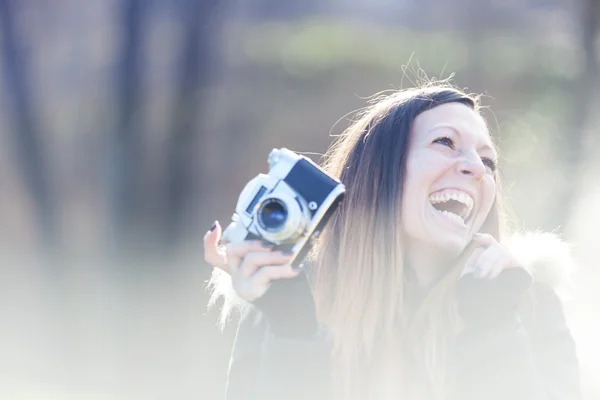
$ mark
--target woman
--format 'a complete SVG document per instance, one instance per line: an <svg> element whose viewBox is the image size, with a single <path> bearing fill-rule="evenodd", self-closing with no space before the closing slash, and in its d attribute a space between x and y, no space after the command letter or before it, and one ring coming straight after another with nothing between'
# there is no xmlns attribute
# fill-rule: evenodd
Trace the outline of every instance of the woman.
<svg viewBox="0 0 600 400"><path fill-rule="evenodd" d="M311 254L310 266L301 271L285 265L290 256L272 251L267 244L249 241L218 248L222 227L217 222L204 237L205 259L216 268L212 278L213 300L224 294L223 320L238 306L243 314L232 355L226 399L512 399L580 399L576 353L556 289L569 265L565 245L549 234L512 237L510 246L506 234L497 154L476 98L445 84L431 84L423 88L401 91L376 99L336 141L326 155L325 170L346 184L346 198Z"/></svg>

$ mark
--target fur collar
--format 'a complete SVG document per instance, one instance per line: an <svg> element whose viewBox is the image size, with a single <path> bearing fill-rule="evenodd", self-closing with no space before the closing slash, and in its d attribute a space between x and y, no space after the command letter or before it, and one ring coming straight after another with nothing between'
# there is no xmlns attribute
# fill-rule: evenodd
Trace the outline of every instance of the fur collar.
<svg viewBox="0 0 600 400"><path fill-rule="evenodd" d="M548 286L554 290L562 298L566 297L570 285L572 281L572 276L575 271L575 263L571 253L571 245L567 242L561 239L556 233L536 231L534 232L516 233L509 237L504 243L506 247L513 255L525 268L532 276L534 282L540 283Z"/></svg>

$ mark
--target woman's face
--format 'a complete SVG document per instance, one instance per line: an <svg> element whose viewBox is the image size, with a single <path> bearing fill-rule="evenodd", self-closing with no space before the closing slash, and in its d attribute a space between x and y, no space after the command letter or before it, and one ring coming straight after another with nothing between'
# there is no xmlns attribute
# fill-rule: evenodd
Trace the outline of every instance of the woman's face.
<svg viewBox="0 0 600 400"><path fill-rule="evenodd" d="M460 103L447 103L421 113L414 121L412 128L402 206L403 227L407 248L434 247L449 255L455 256L460 254L471 240L474 233L478 232L489 213L495 198L496 189L494 172L496 163L496 156L487 127L481 116L467 106Z"/></svg>

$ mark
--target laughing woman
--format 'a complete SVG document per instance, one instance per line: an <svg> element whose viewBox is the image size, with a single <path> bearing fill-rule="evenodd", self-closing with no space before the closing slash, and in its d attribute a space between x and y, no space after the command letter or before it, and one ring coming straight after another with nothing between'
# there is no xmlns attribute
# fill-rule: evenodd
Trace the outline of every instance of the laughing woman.
<svg viewBox="0 0 600 400"><path fill-rule="evenodd" d="M396 92L372 103L328 150L323 168L346 185L344 202L322 234L304 270L295 270L286 264L290 257L256 241L217 246L222 230L217 222L204 238L205 260L215 267L211 282L213 300L224 295L223 321L237 308L243 312L231 358L226 398L230 400L297 399L492 399L496 400L579 399L579 373L574 343L564 317L557 289L570 268L567 246L550 234L510 235L506 230L497 153L484 119L479 110L478 98L444 84Z"/></svg>

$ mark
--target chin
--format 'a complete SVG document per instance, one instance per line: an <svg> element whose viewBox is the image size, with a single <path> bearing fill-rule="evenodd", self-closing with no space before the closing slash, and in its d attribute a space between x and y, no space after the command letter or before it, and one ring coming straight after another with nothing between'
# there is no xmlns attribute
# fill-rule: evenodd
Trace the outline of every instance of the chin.
<svg viewBox="0 0 600 400"><path fill-rule="evenodd" d="M451 235L444 235L435 239L434 246L438 248L440 252L446 254L450 257L456 257L460 255L465 249L469 243L467 238Z"/></svg>

